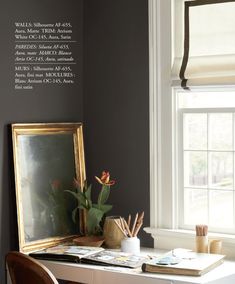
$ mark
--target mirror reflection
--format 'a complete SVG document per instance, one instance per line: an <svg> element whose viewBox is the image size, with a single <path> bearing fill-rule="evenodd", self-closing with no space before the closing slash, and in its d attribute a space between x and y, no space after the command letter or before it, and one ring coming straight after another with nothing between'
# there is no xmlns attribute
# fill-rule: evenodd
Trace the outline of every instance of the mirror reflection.
<svg viewBox="0 0 235 284"><path fill-rule="evenodd" d="M49 133L32 133L22 133L15 124L15 129L13 126L15 164L17 197L18 217L19 234L21 234L21 244L24 246L34 241L50 239L60 236L67 237L79 233L78 225L73 222L71 217L75 204L74 198L65 191L72 187L74 178L79 176L84 170L84 166L79 158L78 152L82 150L77 141L81 141L82 137L77 138L77 131L53 131Z"/></svg>

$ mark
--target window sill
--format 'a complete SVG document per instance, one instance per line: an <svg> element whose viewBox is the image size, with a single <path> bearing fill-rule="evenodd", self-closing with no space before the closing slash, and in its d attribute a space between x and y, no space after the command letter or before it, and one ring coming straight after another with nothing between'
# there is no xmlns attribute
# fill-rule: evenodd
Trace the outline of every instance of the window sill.
<svg viewBox="0 0 235 284"><path fill-rule="evenodd" d="M170 229L154 228L147 227L143 229L147 233L151 234L154 240L154 248L170 250L179 247L190 249L194 249L194 245L195 231L185 230L174 229ZM235 259L235 235L222 234L214 233L209 233L208 235L209 239L218 239L222 240L223 244L223 248L222 253L226 255L228 259Z"/></svg>

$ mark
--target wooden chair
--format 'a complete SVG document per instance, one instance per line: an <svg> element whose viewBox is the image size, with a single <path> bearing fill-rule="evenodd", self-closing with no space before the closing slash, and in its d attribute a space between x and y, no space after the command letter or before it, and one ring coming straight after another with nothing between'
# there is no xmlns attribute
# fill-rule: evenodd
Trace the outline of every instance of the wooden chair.
<svg viewBox="0 0 235 284"><path fill-rule="evenodd" d="M11 280L13 284L58 284L58 282L51 272L43 265L31 257L19 252L16 252L12 251L14 252L9 252L6 256L6 262Z"/></svg>

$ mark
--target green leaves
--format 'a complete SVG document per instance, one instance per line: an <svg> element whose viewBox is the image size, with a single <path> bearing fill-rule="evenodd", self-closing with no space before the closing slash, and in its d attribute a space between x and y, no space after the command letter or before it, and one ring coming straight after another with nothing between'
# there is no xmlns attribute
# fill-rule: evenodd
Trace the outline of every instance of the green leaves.
<svg viewBox="0 0 235 284"><path fill-rule="evenodd" d="M100 225L99 225L105 213L106 213L112 209L112 205L104 204L108 199L110 192L110 186L104 185L103 185L100 193L98 197L98 204L93 204L93 205L89 210L87 216L87 226L88 234L95 234L101 231Z"/></svg>
<svg viewBox="0 0 235 284"><path fill-rule="evenodd" d="M91 199L91 189L92 185L90 185L86 188L84 188L85 195L87 199Z"/></svg>
<svg viewBox="0 0 235 284"><path fill-rule="evenodd" d="M92 207L91 194L91 185L88 187L83 186L85 187L84 188L82 192L80 188L77 188L77 192L75 192L71 190L65 190L65 191L70 193L71 194L77 199L78 203L78 207L82 209L88 209L88 210Z"/></svg>
<svg viewBox="0 0 235 284"><path fill-rule="evenodd" d="M93 207L98 209L102 211L103 211L104 214L111 210L112 209L112 205L105 204L103 205L98 206L98 204L93 204Z"/></svg>
<svg viewBox="0 0 235 284"><path fill-rule="evenodd" d="M76 215L77 217L77 212L79 208L78 206L74 208L72 212L72 219L75 224L76 224L76 217L77 219Z"/></svg>
<svg viewBox="0 0 235 284"><path fill-rule="evenodd" d="M88 211L87 218L87 225L88 235L93 234L98 231L100 230L99 224L104 214L104 212L98 209L93 207Z"/></svg>
<svg viewBox="0 0 235 284"><path fill-rule="evenodd" d="M84 186L84 194L87 202L86 206L87 204L87 209L88 209L92 207L91 194L91 189L92 185L88 186L86 189Z"/></svg>
<svg viewBox="0 0 235 284"><path fill-rule="evenodd" d="M78 219L77 218L79 211L79 209L82 209L86 211L87 217L86 215L87 233L90 235L96 235L101 233L102 231L101 226L100 228L100 223L104 215L105 214L112 209L112 205L105 204L109 197L110 191L110 185L104 184L103 184L100 192L98 197L97 204L93 204L91 198L91 193L92 185L87 186L87 182L84 182L84 186L82 190L77 183L76 185L76 191L72 190L66 190L66 192L70 193L77 201L78 202L77 206L73 209L72 214L72 219L74 223L76 223Z"/></svg>
<svg viewBox="0 0 235 284"><path fill-rule="evenodd" d="M110 186L106 185L103 185L99 195L98 198L98 207L101 208L101 207L108 199L110 192Z"/></svg>

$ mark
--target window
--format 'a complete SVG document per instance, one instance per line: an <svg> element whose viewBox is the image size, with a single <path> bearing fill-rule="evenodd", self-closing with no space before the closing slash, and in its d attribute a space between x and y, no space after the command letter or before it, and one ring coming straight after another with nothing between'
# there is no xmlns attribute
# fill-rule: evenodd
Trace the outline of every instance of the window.
<svg viewBox="0 0 235 284"><path fill-rule="evenodd" d="M188 62L192 68L184 70L184 76L180 79L173 76L178 76L183 55L184 41L182 30L177 28L177 24L184 24L183 13L185 0L149 0L149 19L150 105L150 210L151 221L150 228L145 228L146 232L151 233L155 247L167 249L178 247L194 248L195 223L209 223L209 233L215 237L223 238L224 253L231 256L235 256L235 250L230 248L235 246L235 89L231 82L235 83L234 61L227 58L235 54L235 50L228 56L227 51L219 57L212 49L212 54L205 54L206 62L205 68L198 69L198 63L203 67L204 56L200 53L198 58L191 58L197 54L189 52ZM200 5L204 0L192 1L189 11L196 13L197 9L191 8ZM230 25L226 22L225 28L232 27L229 32L234 34L234 25ZM180 89L181 79L184 86L190 86L191 90ZM235 1L225 1L235 9ZM213 57L216 57L221 65L215 66ZM210 3L218 2L223 3L223 1L211 0L204 2ZM211 13L199 13L207 16L202 19L206 20ZM220 34L224 20L220 19ZM203 24L205 28L212 27L214 33L214 24L208 26ZM213 15L218 14L218 4ZM226 64L220 59L227 57ZM194 30L198 36L198 25ZM206 44L210 44L212 40L207 40ZM235 17L227 17L233 21ZM214 73L210 71L212 65ZM208 28L205 32L209 32ZM206 46L205 50L209 50Z"/></svg>
<svg viewBox="0 0 235 284"><path fill-rule="evenodd" d="M205 223L209 225L210 231L225 233L235 233L235 183L234 185L235 169L235 92L227 91L220 92L216 91L187 92L178 91L173 95L177 97L177 116L178 124L177 133L178 141L174 142L178 144L177 163L179 167L178 175L179 209L179 227L185 229L194 229L195 224Z"/></svg>

